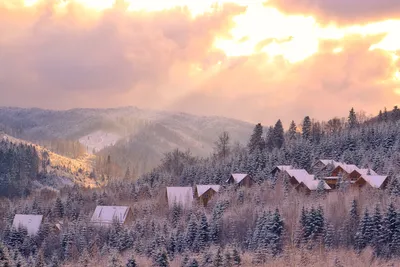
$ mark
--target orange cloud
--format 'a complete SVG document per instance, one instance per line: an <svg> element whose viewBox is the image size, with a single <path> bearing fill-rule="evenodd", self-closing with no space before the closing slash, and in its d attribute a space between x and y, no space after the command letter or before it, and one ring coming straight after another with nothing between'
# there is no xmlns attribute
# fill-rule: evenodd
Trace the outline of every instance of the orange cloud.
<svg viewBox="0 0 400 267"><path fill-rule="evenodd" d="M377 21L391 19L397 19L400 15L400 2L396 0L355 0L351 1L343 0L268 0L266 5L275 7L286 13L308 15L312 15L318 18L318 20L325 23L352 24L358 24L369 23L372 21Z"/></svg>
<svg viewBox="0 0 400 267"><path fill-rule="evenodd" d="M400 78L395 78L400 66L398 54L400 43L395 37L400 21L373 21L364 25L328 26L319 24L317 16L283 14L277 9L255 2L244 6L243 1L216 6L210 9L205 6L195 6L193 1L183 7L184 1L161 8L151 1L145 7L136 5L143 2L123 1L71 1L63 6L57 1L36 1L28 4L22 0L12 7L6 5L0 0L0 101L0 105L36 106L58 109L78 107L108 107L130 105L161 109L170 109L209 115L222 115L255 122L274 123L279 117L287 123L292 119L299 120L308 115L321 119L328 119L333 116L346 114L350 106L370 112L397 104L400 90Z"/></svg>

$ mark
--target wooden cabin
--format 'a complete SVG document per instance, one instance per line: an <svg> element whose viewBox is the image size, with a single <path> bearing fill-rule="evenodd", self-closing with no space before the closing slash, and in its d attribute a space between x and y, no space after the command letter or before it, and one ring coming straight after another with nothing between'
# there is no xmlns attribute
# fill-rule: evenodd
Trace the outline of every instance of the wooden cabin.
<svg viewBox="0 0 400 267"><path fill-rule="evenodd" d="M193 202L193 191L192 187L167 187L167 191L166 196L169 208L171 208L175 205L178 205L185 209L189 209L192 208Z"/></svg>
<svg viewBox="0 0 400 267"><path fill-rule="evenodd" d="M330 172L332 170L338 166L340 165L340 163L333 160L322 159L318 159L312 166L312 173L319 175L320 175L326 171ZM330 174L331 173L327 174L330 175Z"/></svg>
<svg viewBox="0 0 400 267"><path fill-rule="evenodd" d="M348 175L350 180L354 182L358 180L362 175L379 175L376 172L371 169L358 169L358 168L354 170Z"/></svg>
<svg viewBox="0 0 400 267"><path fill-rule="evenodd" d="M302 169L293 169L289 170L286 170L284 179L287 179L290 185L294 187L298 186L303 180L312 179L314 179L314 176L309 174L306 170Z"/></svg>
<svg viewBox="0 0 400 267"><path fill-rule="evenodd" d="M91 218L90 222L98 226L111 226L115 220L121 224L123 225L130 224L133 220L133 213L130 207L126 206L97 206Z"/></svg>
<svg viewBox="0 0 400 267"><path fill-rule="evenodd" d="M235 174L231 174L230 178L226 181L229 184L235 184L239 186L250 187L254 184L254 180L249 176L251 175L239 173L233 173Z"/></svg>
<svg viewBox="0 0 400 267"><path fill-rule="evenodd" d="M330 186L324 181L322 180L314 180L308 179L301 182L295 187L296 191L304 193L304 194L308 195L312 192L313 192L317 191L319 183L322 181L324 188L325 191L331 190Z"/></svg>
<svg viewBox="0 0 400 267"><path fill-rule="evenodd" d="M343 177L343 180L345 180L349 179L350 174L355 170L359 170L359 168L355 165L343 164L341 164L334 168L330 176L335 177L339 177L339 176Z"/></svg>
<svg viewBox="0 0 400 267"><path fill-rule="evenodd" d="M376 175L362 175L359 179L352 184L352 187L355 188L361 188L368 187L376 189L385 189L389 181L389 177L388 176Z"/></svg>
<svg viewBox="0 0 400 267"><path fill-rule="evenodd" d="M219 192L220 188L220 186L218 185L196 185L195 192L195 196L200 203L204 206L207 206L208 202L212 199L213 196Z"/></svg>
<svg viewBox="0 0 400 267"><path fill-rule="evenodd" d="M331 189L336 189L338 187L339 177L332 176L334 177L323 177L322 179L329 185Z"/></svg>

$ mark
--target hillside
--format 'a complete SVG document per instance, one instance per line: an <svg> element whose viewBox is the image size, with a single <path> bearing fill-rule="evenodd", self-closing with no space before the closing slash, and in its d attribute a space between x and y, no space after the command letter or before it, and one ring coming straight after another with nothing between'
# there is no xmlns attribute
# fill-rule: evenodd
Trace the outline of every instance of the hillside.
<svg viewBox="0 0 400 267"><path fill-rule="evenodd" d="M38 109L6 108L0 108L0 129L11 135L30 141L60 139L79 140L87 149L89 153L96 152L104 156L111 155L113 160L119 165L123 172L128 167L135 170L136 174L140 174L150 170L158 164L163 154L177 148L184 150L189 149L195 156L208 156L211 152L218 135L223 131L229 131L232 142L246 142L253 128L252 124L232 119L220 117L211 117L197 116L184 113L179 113L141 109L133 107L111 109L75 109L64 111L58 111ZM101 151L104 147L107 151Z"/></svg>
<svg viewBox="0 0 400 267"><path fill-rule="evenodd" d="M44 186L50 186L55 188L59 188L76 184L80 186L91 187L96 187L96 182L88 177L93 168L94 155L86 154L85 156L78 159L72 159L52 152L45 148L33 143L20 139L11 136L0 132L0 140L18 145L22 144L32 146L35 148L41 162L45 156L49 159L48 164L46 167L46 175L37 181L36 181L35 185L39 187ZM43 167L40 163L39 171L43 171Z"/></svg>

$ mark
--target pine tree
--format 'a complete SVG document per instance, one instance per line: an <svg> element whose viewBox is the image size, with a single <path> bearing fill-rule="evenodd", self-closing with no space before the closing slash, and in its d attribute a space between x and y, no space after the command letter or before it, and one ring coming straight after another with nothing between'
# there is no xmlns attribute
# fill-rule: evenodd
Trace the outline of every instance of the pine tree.
<svg viewBox="0 0 400 267"><path fill-rule="evenodd" d="M209 226L208 224L206 215L203 213L201 216L201 220L199 225L198 226L197 234L196 239L199 251L200 250L201 250L208 246L209 242L209 237L210 233Z"/></svg>
<svg viewBox="0 0 400 267"><path fill-rule="evenodd" d="M255 127L252 135L248 144L248 148L250 153L254 153L253 152L258 150L259 149L263 149L264 145L263 134L263 126L259 122Z"/></svg>
<svg viewBox="0 0 400 267"><path fill-rule="evenodd" d="M279 149L283 146L284 142L284 131L283 126L281 120L278 120L275 125L273 132L273 141L274 147Z"/></svg>
<svg viewBox="0 0 400 267"><path fill-rule="evenodd" d="M325 224L326 226L324 238L324 243L326 248L330 249L334 247L334 243L335 233L334 228L332 224L326 222Z"/></svg>
<svg viewBox="0 0 400 267"><path fill-rule="evenodd" d="M189 267L199 267L199 265L196 259L192 259L191 264L190 262Z"/></svg>
<svg viewBox="0 0 400 267"><path fill-rule="evenodd" d="M53 211L53 212L57 219L58 218L63 218L64 214L64 207L62 202L60 198L58 197L57 197Z"/></svg>
<svg viewBox="0 0 400 267"><path fill-rule="evenodd" d="M326 194L324 193L326 193L325 190L325 183L322 179L320 180L319 181L316 192L318 197L320 198L324 198Z"/></svg>
<svg viewBox="0 0 400 267"><path fill-rule="evenodd" d="M187 248L193 248L193 245L195 241L197 234L197 228L198 230L197 223L197 219L195 215L193 214L191 214L190 220L189 220L186 233L186 244Z"/></svg>
<svg viewBox="0 0 400 267"><path fill-rule="evenodd" d="M0 266L7 267L11 267L11 260L8 249L1 243L0 244Z"/></svg>
<svg viewBox="0 0 400 267"><path fill-rule="evenodd" d="M311 134L311 129L312 125L311 120L309 116L306 116L303 121L302 130L302 137L307 140L310 140Z"/></svg>
<svg viewBox="0 0 400 267"><path fill-rule="evenodd" d="M158 251L158 253L156 253L156 255L154 259L154 266L159 267L168 267L169 265L168 257L166 252L164 251Z"/></svg>
<svg viewBox="0 0 400 267"><path fill-rule="evenodd" d="M354 108L351 108L350 112L349 113L348 121L349 125L349 128L352 129L356 127L358 123L356 114L354 110Z"/></svg>
<svg viewBox="0 0 400 267"><path fill-rule="evenodd" d="M297 131L297 127L294 121L292 119L292 121L289 128L288 133L289 140L294 140L296 137Z"/></svg>
<svg viewBox="0 0 400 267"><path fill-rule="evenodd" d="M233 262L235 266L240 266L241 264L241 258L239 253L237 249L235 248L234 247L232 255L233 259Z"/></svg>
<svg viewBox="0 0 400 267"><path fill-rule="evenodd" d="M233 266L232 261L232 259L229 249L225 249L224 258L224 265L222 266L227 267L231 267Z"/></svg>
<svg viewBox="0 0 400 267"><path fill-rule="evenodd" d="M223 264L223 260L221 248L219 247L214 257L213 262L213 267L221 267L225 266Z"/></svg>
<svg viewBox="0 0 400 267"><path fill-rule="evenodd" d="M36 258L35 263L35 267L45 267L46 265L44 258L43 251L39 251Z"/></svg>
<svg viewBox="0 0 400 267"><path fill-rule="evenodd" d="M137 267L138 265L137 266L136 261L133 255L131 255L131 256L128 260L126 264L126 267Z"/></svg>

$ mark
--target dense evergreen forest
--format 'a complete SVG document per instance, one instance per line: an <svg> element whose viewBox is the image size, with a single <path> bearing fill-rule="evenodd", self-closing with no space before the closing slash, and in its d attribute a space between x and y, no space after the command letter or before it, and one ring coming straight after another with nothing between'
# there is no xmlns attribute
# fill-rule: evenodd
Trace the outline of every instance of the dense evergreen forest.
<svg viewBox="0 0 400 267"><path fill-rule="evenodd" d="M120 180L109 177L110 182L103 188L66 188L59 191L46 189L28 194L15 193L23 197L1 199L0 214L4 219L0 224L2 242L0 246L0 266L191 266L293 266L301 264L305 266L380 266L384 264L395 264L400 256L400 211L399 207L400 185L398 178L400 167L400 115L396 107L391 111L382 111L378 117L371 119L362 118L352 108L347 119L335 118L326 122L318 122L306 117L298 127L292 122L288 131L284 131L281 120L269 128L257 123L247 145L232 144L228 131L216 137L214 153L208 158L197 158L188 151L175 150L165 155L160 166L135 181L128 179ZM288 164L311 171L312 164L317 158L332 159L371 168L380 174L388 174L392 178L386 190L367 189L354 192L344 188L329 193L319 192L308 196L279 186L270 173L274 166ZM185 210L178 206L168 209L165 197L165 186L192 186L197 184L221 184L224 188L204 207L195 204L191 210ZM31 177L38 174L39 161L31 164L30 174L10 176L11 170L20 170L23 156L32 148L7 144L0 153L2 176L1 191L10 183L5 181L18 181L19 177ZM130 205L135 218L131 224L121 225L115 221L111 227L98 228L89 223L90 217L97 205ZM43 214L44 220L37 235L29 236L24 228L15 229L10 226L16 213L33 214ZM240 188L226 185L225 181L233 172L248 173L258 182L250 188ZM6 156L6 152L13 155L14 163L10 164L11 156ZM128 169L125 176L130 177Z"/></svg>

